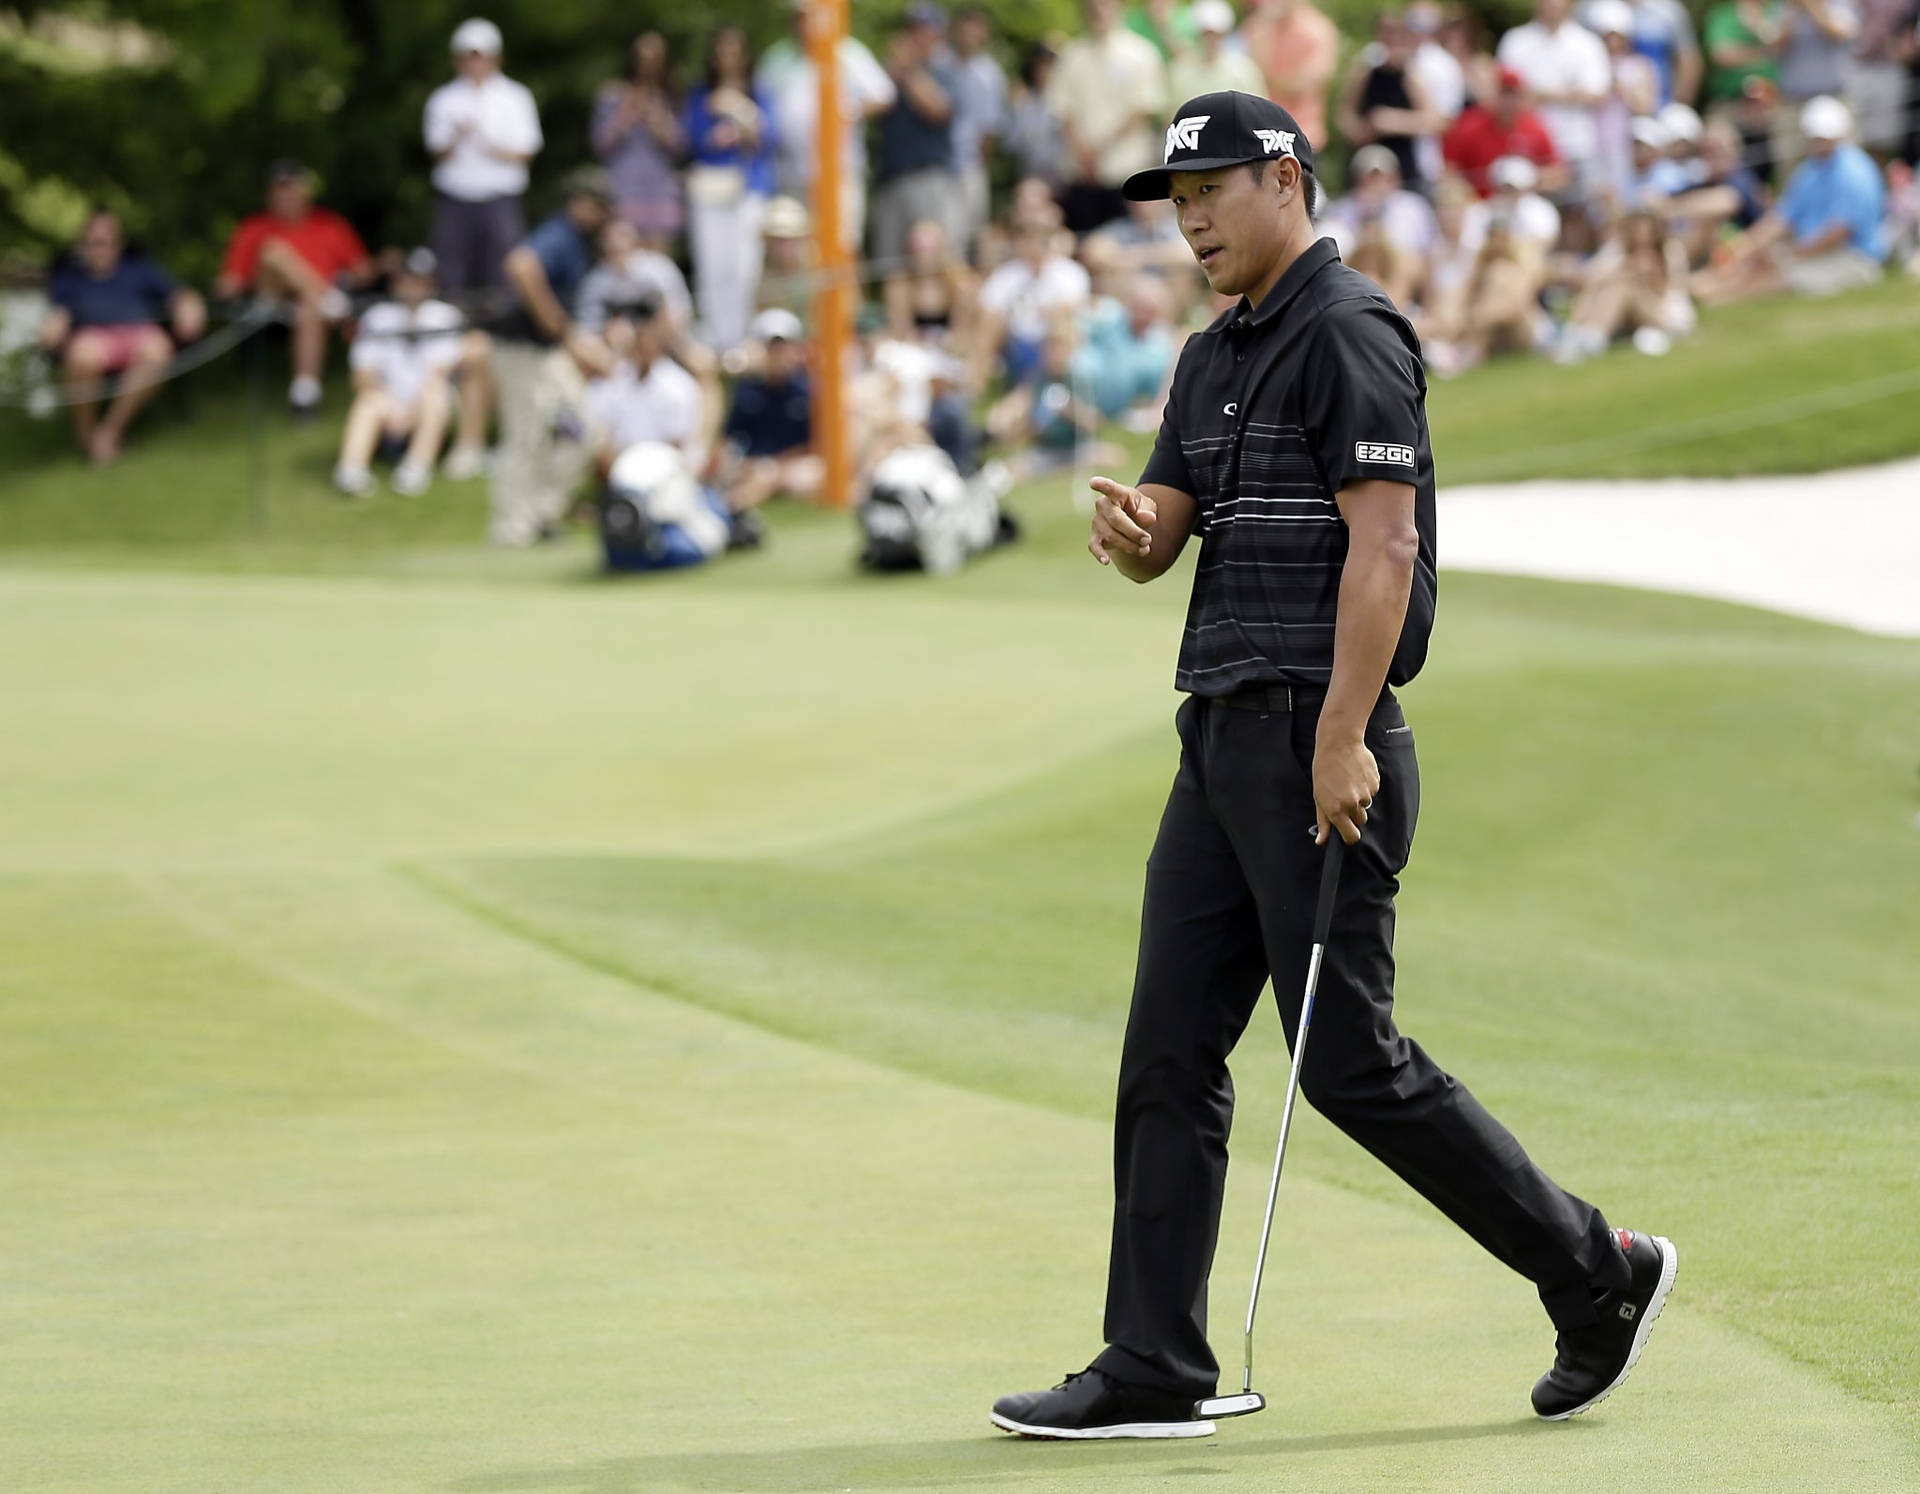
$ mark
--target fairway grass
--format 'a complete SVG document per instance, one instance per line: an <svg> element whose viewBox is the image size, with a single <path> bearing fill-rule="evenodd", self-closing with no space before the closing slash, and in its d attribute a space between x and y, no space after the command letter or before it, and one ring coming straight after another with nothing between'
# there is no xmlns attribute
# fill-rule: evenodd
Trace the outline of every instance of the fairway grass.
<svg viewBox="0 0 1920 1494"><path fill-rule="evenodd" d="M1910 1224L1920 1213L1919 836L1920 648L1726 606L1596 588L1447 577L1432 666L1407 695L1427 796L1401 917L1402 1022L1510 1122L1550 1170L1626 1224L1676 1238L1680 1285L1634 1379L1594 1415L1550 1428L1525 1407L1551 1338L1531 1293L1314 1117L1292 1153L1262 1317L1260 1384L1273 1409L1198 1445L1078 1447L1016 1443L985 1427L995 1394L1049 1383L1097 1348L1110 1173L1105 1132L1146 848L1172 762L1169 677L1184 583L1138 592L1071 555L1070 515L1037 513L1030 544L945 584L859 584L819 559L845 551L844 521L785 524L766 558L653 587L563 584L576 555L508 585L367 579L0 571L0 970L0 1488L96 1493L445 1490L467 1494L829 1490L1424 1489L1904 1490L1920 1487L1920 1374ZM1215 1340L1232 1363L1285 1053L1265 1016L1235 1062L1242 1103L1214 1303Z"/></svg>

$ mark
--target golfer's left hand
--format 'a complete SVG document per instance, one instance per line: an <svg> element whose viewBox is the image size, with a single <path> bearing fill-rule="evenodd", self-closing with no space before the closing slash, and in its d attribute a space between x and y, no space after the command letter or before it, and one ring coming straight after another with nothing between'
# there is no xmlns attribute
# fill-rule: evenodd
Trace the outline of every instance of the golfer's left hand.
<svg viewBox="0 0 1920 1494"><path fill-rule="evenodd" d="M1381 780L1376 761L1360 735L1330 737L1323 735L1317 739L1312 771L1313 789L1316 808L1315 844L1326 844L1330 827L1350 846L1359 840Z"/></svg>

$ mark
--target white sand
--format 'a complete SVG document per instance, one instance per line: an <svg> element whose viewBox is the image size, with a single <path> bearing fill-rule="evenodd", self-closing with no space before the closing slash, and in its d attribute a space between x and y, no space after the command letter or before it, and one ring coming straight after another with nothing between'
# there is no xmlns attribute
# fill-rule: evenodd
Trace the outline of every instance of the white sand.
<svg viewBox="0 0 1920 1494"><path fill-rule="evenodd" d="M1884 634L1920 637L1920 459L1882 466L1789 477L1588 482L1560 480L1443 489L1439 496L1439 556L1443 568L1613 583L1731 600Z"/></svg>

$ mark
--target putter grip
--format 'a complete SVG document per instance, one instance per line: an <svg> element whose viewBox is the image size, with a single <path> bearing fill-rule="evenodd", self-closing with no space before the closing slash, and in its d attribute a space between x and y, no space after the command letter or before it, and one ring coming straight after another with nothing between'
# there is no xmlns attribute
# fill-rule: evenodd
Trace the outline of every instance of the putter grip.
<svg viewBox="0 0 1920 1494"><path fill-rule="evenodd" d="M1323 947L1328 943L1345 844L1336 830L1330 829L1328 844L1325 852L1313 928L1313 942Z"/></svg>

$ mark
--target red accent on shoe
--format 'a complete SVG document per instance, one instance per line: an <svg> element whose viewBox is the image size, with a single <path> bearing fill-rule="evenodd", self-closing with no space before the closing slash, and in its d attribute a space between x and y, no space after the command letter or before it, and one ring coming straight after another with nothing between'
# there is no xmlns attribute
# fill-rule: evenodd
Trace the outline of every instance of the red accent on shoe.
<svg viewBox="0 0 1920 1494"><path fill-rule="evenodd" d="M1634 1236L1631 1230L1622 1228L1616 1231L1620 1246L1624 1254L1630 1252L1632 1247Z"/></svg>

